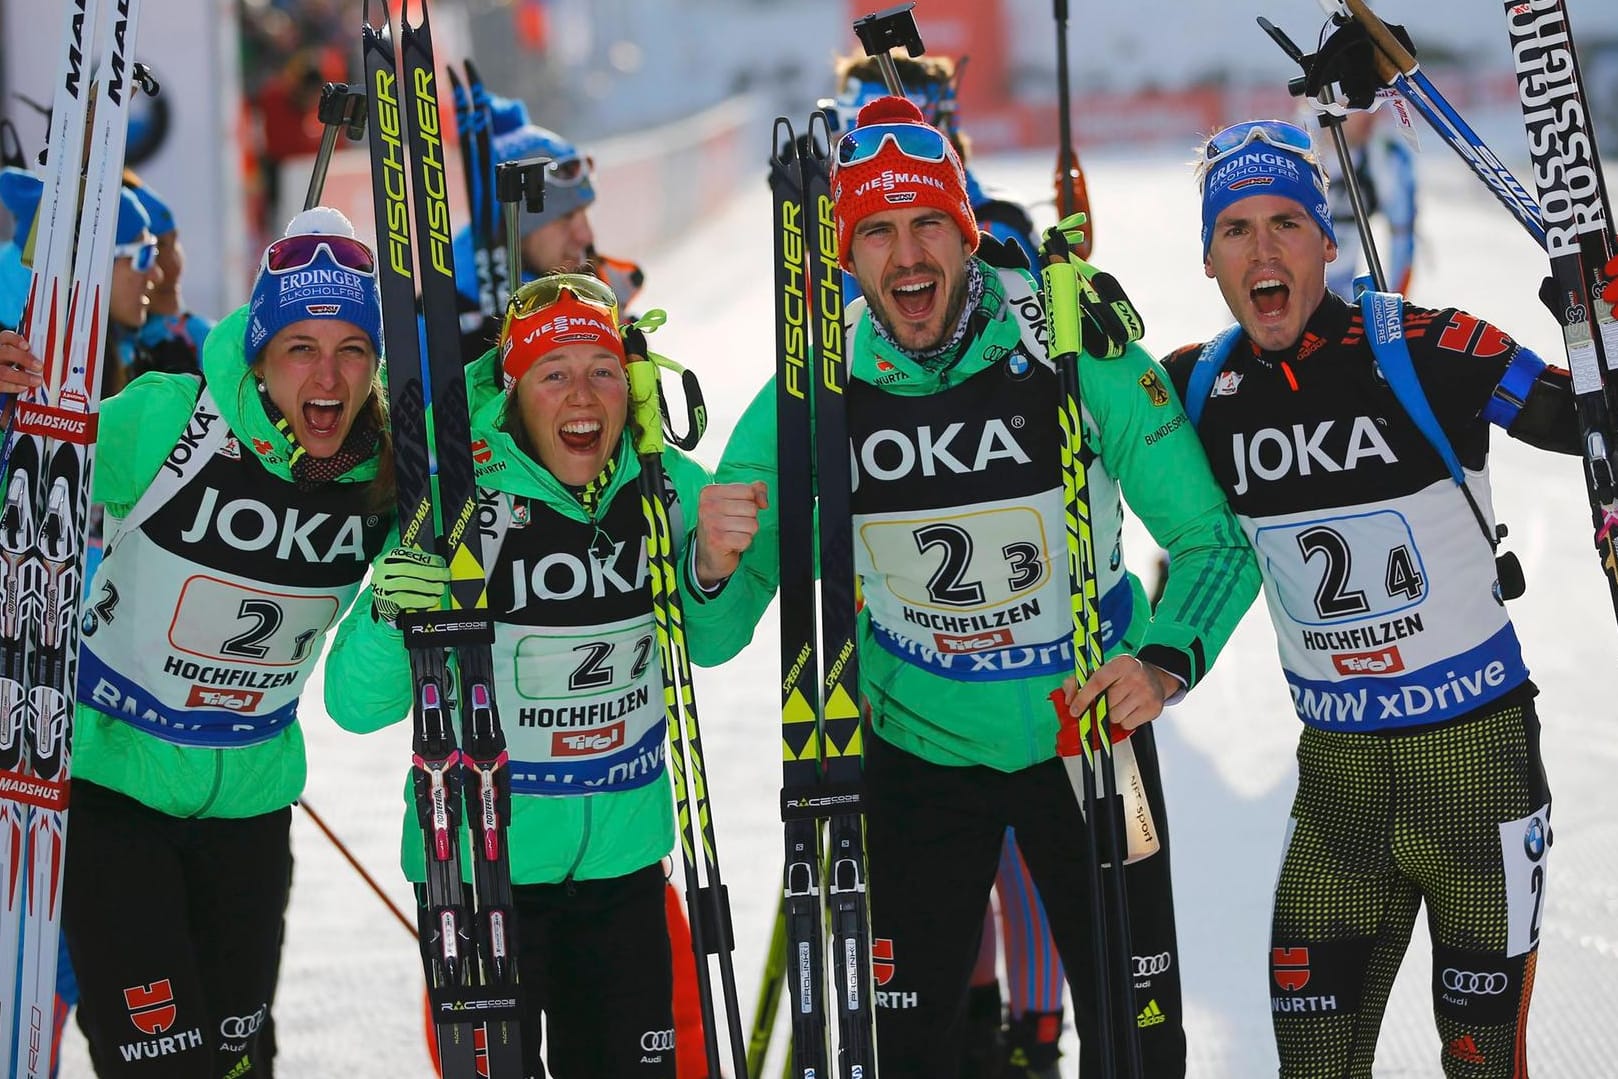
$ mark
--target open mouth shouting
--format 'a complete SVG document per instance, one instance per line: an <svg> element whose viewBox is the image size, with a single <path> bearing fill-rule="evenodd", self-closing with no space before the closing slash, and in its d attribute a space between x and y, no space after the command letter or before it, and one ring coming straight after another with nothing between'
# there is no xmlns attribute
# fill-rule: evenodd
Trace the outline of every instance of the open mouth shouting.
<svg viewBox="0 0 1618 1079"><path fill-rule="evenodd" d="M558 433L559 441L571 452L593 456L600 447L603 425L599 420L586 418L566 421L560 427Z"/></svg>
<svg viewBox="0 0 1618 1079"><path fill-rule="evenodd" d="M306 444L342 438L345 402L337 397L307 398L301 405L303 424L307 437L301 440Z"/></svg>

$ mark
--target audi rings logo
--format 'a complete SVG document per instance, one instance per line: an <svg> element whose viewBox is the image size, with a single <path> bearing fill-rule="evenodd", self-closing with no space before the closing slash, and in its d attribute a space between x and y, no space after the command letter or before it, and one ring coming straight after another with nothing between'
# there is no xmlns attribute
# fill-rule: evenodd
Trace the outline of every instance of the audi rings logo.
<svg viewBox="0 0 1618 1079"><path fill-rule="evenodd" d="M1502 972L1480 973L1446 968L1442 973L1442 982L1445 988L1450 991L1474 995L1498 995L1505 992L1509 984L1509 977Z"/></svg>
<svg viewBox="0 0 1618 1079"><path fill-rule="evenodd" d="M640 1044L643 1051L652 1052L673 1051L675 1042L675 1037L673 1028L668 1030L650 1031L643 1033Z"/></svg>
<svg viewBox="0 0 1618 1079"><path fill-rule="evenodd" d="M261 1028L266 1012L266 1006L262 1006L249 1016L227 1017L220 1023L220 1033L223 1038L233 1041L242 1041L254 1035Z"/></svg>
<svg viewBox="0 0 1618 1079"><path fill-rule="evenodd" d="M1149 956L1133 956L1134 978L1143 978L1166 973L1172 965L1171 955L1167 951Z"/></svg>

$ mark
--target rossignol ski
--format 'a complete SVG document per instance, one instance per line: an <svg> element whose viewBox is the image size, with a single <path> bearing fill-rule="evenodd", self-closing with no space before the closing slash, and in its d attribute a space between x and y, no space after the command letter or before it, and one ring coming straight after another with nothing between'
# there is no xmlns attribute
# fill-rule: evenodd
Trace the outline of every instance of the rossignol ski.
<svg viewBox="0 0 1618 1079"><path fill-rule="evenodd" d="M510 803L505 743L495 706L490 656L493 628L487 609L464 378L460 357L443 149L428 16L414 27L401 7L398 63L386 1L379 0L383 25L373 29L367 0L363 38L370 107L370 144L384 323L388 339L387 388L394 434L400 542L446 558L451 574L449 610L398 617L410 655L413 683L413 791L426 851L425 910L418 913L442 1073L445 1079L521 1077L515 930L506 842ZM472 833L472 888L463 879L460 836L462 795ZM437 478L437 524L428 443L425 385L432 386ZM426 372L418 344L413 264L420 261ZM459 705L459 737L450 712ZM453 650L455 682L445 650Z"/></svg>
<svg viewBox="0 0 1618 1079"><path fill-rule="evenodd" d="M1572 34L1562 0L1510 0L1504 7L1550 267L1550 281L1541 293L1561 326L1571 374L1598 555L1618 615L1618 321L1600 294L1606 282L1605 269L1615 252L1613 219Z"/></svg>
<svg viewBox="0 0 1618 1079"><path fill-rule="evenodd" d="M830 131L819 115L801 140L783 117L774 128L770 179L776 234L778 499L780 520L783 771L782 812L785 828L786 990L793 1032L789 1075L802 1079L831 1075L873 1077L877 1072L872 984L872 945L866 889L861 738L855 634L855 579L850 512L851 488L844 395L847 373L835 213L828 182ZM829 1070L831 1007L836 1007L836 1070ZM818 504L819 618L815 616L816 500Z"/></svg>
<svg viewBox="0 0 1618 1079"><path fill-rule="evenodd" d="M6 495L0 514L0 562L4 575L4 617L0 622L0 871L4 873L0 957L0 1055L10 1076L41 1079L50 1074L71 740L78 662L79 614L110 286L126 135L139 0L75 0L66 5L62 60L48 138L47 175L32 239L35 267L22 329L32 352L44 362L44 384L16 404L11 424ZM95 56L93 89L88 78Z"/></svg>

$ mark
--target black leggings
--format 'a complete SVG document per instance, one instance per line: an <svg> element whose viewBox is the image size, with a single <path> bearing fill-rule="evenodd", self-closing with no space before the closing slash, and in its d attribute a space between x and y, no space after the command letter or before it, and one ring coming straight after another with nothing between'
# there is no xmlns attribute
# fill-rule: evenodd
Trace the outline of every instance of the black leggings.
<svg viewBox="0 0 1618 1079"><path fill-rule="evenodd" d="M954 1075L960 1059L958 1036L987 901L1007 827L1015 828L1017 841L1042 899L1067 973L1081 1045L1080 1074L1100 1076L1087 862L1088 831L1063 764L1056 758L1010 774L982 766L953 767L931 764L872 735L866 742L867 841L876 977L878 1043L883 1079ZM1168 832L1155 746L1148 727L1131 736L1159 832L1162 849L1125 869L1131 921L1135 1020L1143 1055L1144 1074L1155 1079L1183 1077L1186 1055L1170 873Z"/></svg>
<svg viewBox="0 0 1618 1079"><path fill-rule="evenodd" d="M1539 753L1539 725L1527 692L1483 716L1422 730L1379 735L1304 730L1298 749L1299 786L1275 897L1270 960L1273 1025L1284 1079L1370 1079L1378 1034L1390 991L1423 904L1433 945L1433 1003L1444 1075L1460 1079L1527 1076L1523 1037L1534 976L1548 846L1550 800Z"/></svg>
<svg viewBox="0 0 1618 1079"><path fill-rule="evenodd" d="M69 821L63 904L63 930L80 989L79 1020L98 1076L218 1079L228 1074L263 1074L269 1067L260 1031L266 1020L280 962L282 922L290 876L290 808L246 819L186 819L171 817L110 789L75 779Z"/></svg>

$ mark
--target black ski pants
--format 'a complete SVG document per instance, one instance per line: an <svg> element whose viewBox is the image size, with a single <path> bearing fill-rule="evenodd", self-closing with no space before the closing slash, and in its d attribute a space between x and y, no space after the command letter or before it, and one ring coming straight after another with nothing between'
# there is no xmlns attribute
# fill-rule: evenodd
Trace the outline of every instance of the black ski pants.
<svg viewBox="0 0 1618 1079"><path fill-rule="evenodd" d="M1080 1076L1101 1076L1087 853L1089 832L1062 761L1055 758L1009 774L984 766L954 767L931 764L872 735L866 742L867 841L880 1066L883 1079L932 1079L957 1073L967 990L1006 828L1012 828L1043 902L1068 976L1080 1041ZM1133 1002L1128 1020L1138 1030L1145 1075L1157 1079L1184 1077L1186 1055L1170 873L1168 833L1155 745L1149 725L1131 736L1162 844L1158 853L1125 868L1132 938Z"/></svg>
<svg viewBox="0 0 1618 1079"><path fill-rule="evenodd" d="M227 1075L260 1075L269 1069L261 1029L268 1016L280 960L282 924L290 880L290 807L245 819L186 819L169 816L115 791L81 780L73 781L63 900L63 930L80 988L79 1016L97 1076L175 1079L222 1079Z"/></svg>

